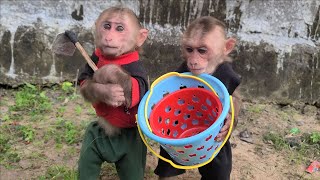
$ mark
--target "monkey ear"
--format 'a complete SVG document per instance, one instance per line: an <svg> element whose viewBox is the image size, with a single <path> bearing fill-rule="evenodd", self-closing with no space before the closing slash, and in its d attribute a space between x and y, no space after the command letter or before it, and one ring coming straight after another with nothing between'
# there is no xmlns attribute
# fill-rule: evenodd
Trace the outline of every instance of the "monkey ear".
<svg viewBox="0 0 320 180"><path fill-rule="evenodd" d="M139 32L137 39L137 46L140 47L141 47L147 38L148 36L148 30L146 29L140 29Z"/></svg>
<svg viewBox="0 0 320 180"><path fill-rule="evenodd" d="M225 49L224 54L227 55L234 49L236 43L236 39L232 38L228 38L225 43Z"/></svg>

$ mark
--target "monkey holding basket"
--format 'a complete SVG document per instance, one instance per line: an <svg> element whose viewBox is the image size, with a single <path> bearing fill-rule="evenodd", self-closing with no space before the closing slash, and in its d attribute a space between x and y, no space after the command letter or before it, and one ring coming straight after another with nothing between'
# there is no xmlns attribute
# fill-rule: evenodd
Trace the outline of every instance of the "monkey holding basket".
<svg viewBox="0 0 320 180"><path fill-rule="evenodd" d="M226 87L230 95L233 96L235 119L237 118L239 113L241 100L239 92L240 76L232 69L231 59L228 55L234 48L236 41L235 39L226 37L226 28L223 22L220 21L213 17L205 16L196 19L188 26L182 37L181 46L182 56L185 61L181 65L176 71L180 73L185 72L190 72L195 75L203 73L209 74L219 79ZM201 180L211 180L215 179L220 180L228 180L230 177L232 166L232 160L231 147L229 139L214 159L209 163L199 168L198 169L201 175ZM159 180L173 180L178 175L183 174L185 170L175 168L168 163L160 159L154 173L159 176ZM231 121L231 115L229 114L226 119L224 125L221 129L215 140L218 141L222 141L226 136L230 127ZM169 154L160 146L160 155L173 161ZM238 123L235 121L234 126Z"/></svg>
<svg viewBox="0 0 320 180"><path fill-rule="evenodd" d="M95 23L95 41L96 49L91 57L99 69L94 72L87 63L78 77L80 85L80 91L85 100L91 102L98 116L98 120L90 123L85 133L80 154L78 170L80 179L99 179L102 162L115 163L117 172L120 179L131 180L139 180L144 178L144 170L146 162L146 148L139 135L136 125L136 120L135 116L137 112L139 102L148 89L148 84L146 78L146 72L141 61L139 61L139 54L138 49L142 46L146 39L149 31L141 26L137 17L133 11L127 8L120 6L105 9L99 16Z"/></svg>

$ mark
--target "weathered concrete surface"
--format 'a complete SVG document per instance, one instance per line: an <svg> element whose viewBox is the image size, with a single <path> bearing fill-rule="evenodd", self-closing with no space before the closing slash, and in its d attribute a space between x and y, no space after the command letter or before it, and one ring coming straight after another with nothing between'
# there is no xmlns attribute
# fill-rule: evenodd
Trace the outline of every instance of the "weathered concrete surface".
<svg viewBox="0 0 320 180"><path fill-rule="evenodd" d="M234 66L237 71L242 77L241 91L245 98L252 100L259 100L276 101L280 103L289 103L293 101L300 101L312 104L320 104L320 72L319 68L320 44L319 40L320 32L320 0L307 0L303 1L293 0L266 1L256 0L218 0L163 0L122 0L121 2L134 10L139 16L141 23L150 30L149 40L145 46L145 50L141 58L148 70L151 81L163 74L174 69L182 61L180 57L179 40L181 34L190 21L200 16L207 15L214 16L227 23L229 35L237 37L238 43L236 48L232 55L235 59ZM73 57L58 56L51 53L51 44L57 34L69 29L73 30L78 33L80 42L91 55L94 48L92 30L93 24L99 12L110 6L119 4L120 0L100 1L78 1L74 0L46 1L37 0L33 1L22 0L18 1L0 0L0 84L14 86L27 82L36 83L58 83L65 80L72 81L76 78L78 70L85 61L77 50Z"/></svg>
<svg viewBox="0 0 320 180"><path fill-rule="evenodd" d="M297 45L293 46L291 54L287 53L283 56L284 62L279 69L278 54L274 52L274 48L269 44L263 43L251 49L250 44L243 44L236 53L236 57L234 62L236 71L242 75L242 83L246 86L242 88L242 92L250 99L254 99L257 97L267 100L276 100L282 103L289 103L296 100L301 101L319 102L320 76L319 66L320 58L319 50L313 47Z"/></svg>

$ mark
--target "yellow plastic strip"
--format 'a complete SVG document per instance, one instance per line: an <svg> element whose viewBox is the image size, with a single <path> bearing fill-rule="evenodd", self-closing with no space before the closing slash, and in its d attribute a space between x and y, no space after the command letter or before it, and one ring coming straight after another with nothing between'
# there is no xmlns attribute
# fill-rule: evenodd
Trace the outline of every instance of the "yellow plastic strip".
<svg viewBox="0 0 320 180"><path fill-rule="evenodd" d="M159 158L164 161L169 163L174 167L178 169L192 169L201 167L211 162L214 158L217 153L220 152L221 149L227 141L231 134L233 128L234 120L234 109L232 97L231 95L230 98L231 114L232 114L230 126L228 133L226 137L222 143L217 150L214 151L211 158L207 161L196 165L187 166L179 165L176 164L170 160L163 157L159 154L154 151L148 144L146 141L146 140L140 129L139 124L138 125L138 130L141 137L144 143L147 147L149 151L150 151ZM137 119L137 114L136 117Z"/></svg>

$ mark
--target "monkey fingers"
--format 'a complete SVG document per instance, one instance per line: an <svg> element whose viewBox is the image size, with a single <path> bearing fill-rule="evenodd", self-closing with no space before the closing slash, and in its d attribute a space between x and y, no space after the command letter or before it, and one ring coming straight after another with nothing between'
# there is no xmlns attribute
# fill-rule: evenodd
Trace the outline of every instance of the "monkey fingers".
<svg viewBox="0 0 320 180"><path fill-rule="evenodd" d="M221 129L219 133L216 138L216 141L221 141L225 138L228 133L230 127L231 121L231 117L229 113L226 119L225 118L225 123L223 127Z"/></svg>
<svg viewBox="0 0 320 180"><path fill-rule="evenodd" d="M103 103L105 103L111 106L116 107L122 106L124 103L124 101L106 101Z"/></svg>
<svg viewBox="0 0 320 180"><path fill-rule="evenodd" d="M114 106L118 106L122 105L125 101L124 93L123 89L120 85L116 84L105 84L103 85L104 87L103 102L105 102L107 104Z"/></svg>
<svg viewBox="0 0 320 180"><path fill-rule="evenodd" d="M124 96L115 96L111 98L107 98L104 100L104 104L105 103L112 106L117 107L123 105L125 103L125 99Z"/></svg>

